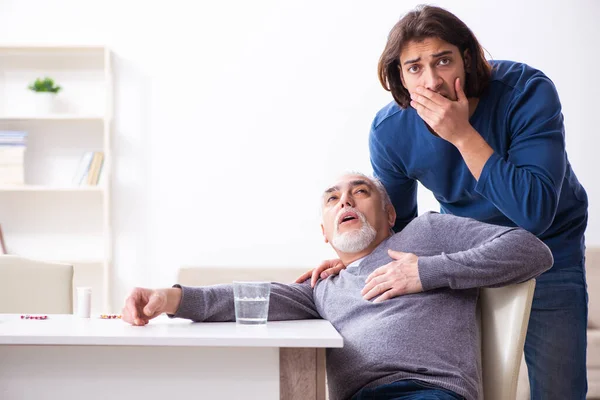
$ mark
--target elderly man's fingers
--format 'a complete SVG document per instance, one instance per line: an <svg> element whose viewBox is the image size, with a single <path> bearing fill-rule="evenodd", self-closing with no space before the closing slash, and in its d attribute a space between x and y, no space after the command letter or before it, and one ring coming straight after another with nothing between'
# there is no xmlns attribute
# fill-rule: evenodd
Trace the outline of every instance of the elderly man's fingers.
<svg viewBox="0 0 600 400"><path fill-rule="evenodd" d="M125 306L131 318L132 322L133 322L140 317L140 312L143 306L143 305L138 304L142 302L141 296L139 294L136 288L126 300Z"/></svg>
<svg viewBox="0 0 600 400"><path fill-rule="evenodd" d="M167 298L165 293L161 291L154 291L150 296L147 304L143 309L143 314L149 319L154 317L162 313L166 305Z"/></svg>
<svg viewBox="0 0 600 400"><path fill-rule="evenodd" d="M391 288L393 289L388 290L385 292L380 296L373 301L373 303L380 303L388 299L389 299L393 298L402 294L401 291Z"/></svg>
<svg viewBox="0 0 600 400"><path fill-rule="evenodd" d="M365 296L366 293L370 292L373 288L387 280L387 276L384 274L372 278L369 282L365 284L365 285L361 291L361 295Z"/></svg>
<svg viewBox="0 0 600 400"><path fill-rule="evenodd" d="M368 300L369 300L385 292L391 288L392 286L391 282L387 281L386 281L376 285L372 288L365 294L363 295L363 299Z"/></svg>
<svg viewBox="0 0 600 400"><path fill-rule="evenodd" d="M123 307L122 311L121 312L122 316L121 320L130 324L133 324L133 318L127 307Z"/></svg>
<svg viewBox="0 0 600 400"><path fill-rule="evenodd" d="M128 312L133 325L143 325L147 324L149 320L144 314L143 309L147 305L149 296L150 289L139 288L135 288L128 297L125 302L125 308Z"/></svg>
<svg viewBox="0 0 600 400"><path fill-rule="evenodd" d="M397 260L405 256L410 253L408 253L402 252L389 249L388 250L388 255L392 258L396 260Z"/></svg>
<svg viewBox="0 0 600 400"><path fill-rule="evenodd" d="M389 263L384 266L380 267L376 269L369 275L365 281L365 284L369 284L372 280L388 272L388 267Z"/></svg>

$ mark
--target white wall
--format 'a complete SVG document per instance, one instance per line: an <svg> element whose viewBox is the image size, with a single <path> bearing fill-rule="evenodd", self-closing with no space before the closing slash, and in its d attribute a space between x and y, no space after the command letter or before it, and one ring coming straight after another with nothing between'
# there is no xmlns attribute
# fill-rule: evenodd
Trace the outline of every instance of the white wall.
<svg viewBox="0 0 600 400"><path fill-rule="evenodd" d="M132 285L171 285L179 265L223 265L314 266L322 259L333 254L320 238L318 197L331 176L348 169L370 172L367 144L368 128L377 109L392 99L377 83L376 64L389 30L401 14L418 4L404 1L245 1L179 1L161 2L114 0L91 1L71 0L0 0L0 40L9 43L106 43L115 51L116 92L114 209L116 306ZM594 175L599 166L597 151L591 144L597 141L597 128L600 57L598 51L600 2L589 0L535 2L461 0L436 2L464 19L494 58L524 61L545 71L555 82L563 101L569 157L591 200L588 244L600 245L600 182ZM437 208L435 201L426 193L421 194L421 210Z"/></svg>

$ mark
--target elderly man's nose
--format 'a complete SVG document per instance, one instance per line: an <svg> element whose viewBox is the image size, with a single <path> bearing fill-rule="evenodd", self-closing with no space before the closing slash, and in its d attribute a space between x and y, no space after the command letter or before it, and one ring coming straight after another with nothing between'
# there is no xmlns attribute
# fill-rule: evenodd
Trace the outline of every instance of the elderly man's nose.
<svg viewBox="0 0 600 400"><path fill-rule="evenodd" d="M341 202L342 207L353 207L354 204L352 200L351 196L345 195L342 198L340 204Z"/></svg>

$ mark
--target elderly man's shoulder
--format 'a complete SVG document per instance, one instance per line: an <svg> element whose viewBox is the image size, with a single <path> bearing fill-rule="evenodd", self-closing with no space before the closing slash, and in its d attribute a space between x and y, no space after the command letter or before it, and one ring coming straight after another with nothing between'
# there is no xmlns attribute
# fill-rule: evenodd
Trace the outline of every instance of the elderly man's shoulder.
<svg viewBox="0 0 600 400"><path fill-rule="evenodd" d="M428 211L415 218L405 227L403 231L431 229L439 230L447 228L450 229L454 228L455 229L467 225L489 225L469 217L456 216L456 215L440 213L433 211Z"/></svg>
<svg viewBox="0 0 600 400"><path fill-rule="evenodd" d="M459 217L451 214L447 214L441 213L434 211L427 211L412 220L407 226L416 225L429 224L447 221L450 222L462 219L466 217Z"/></svg>
<svg viewBox="0 0 600 400"><path fill-rule="evenodd" d="M409 233L438 232L464 232L465 229L473 233L482 232L497 231L497 233L512 231L518 231L523 234L527 234L534 237L536 236L517 226L512 226L498 225L480 221L474 218L441 213L433 211L428 211L413 219L401 232Z"/></svg>

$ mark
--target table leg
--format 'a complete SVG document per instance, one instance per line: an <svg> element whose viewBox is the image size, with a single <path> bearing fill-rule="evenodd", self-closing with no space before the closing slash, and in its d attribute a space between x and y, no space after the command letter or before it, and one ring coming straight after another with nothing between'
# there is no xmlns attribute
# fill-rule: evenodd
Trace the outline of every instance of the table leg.
<svg viewBox="0 0 600 400"><path fill-rule="evenodd" d="M326 394L325 349L319 348L280 348L280 400L326 400Z"/></svg>

